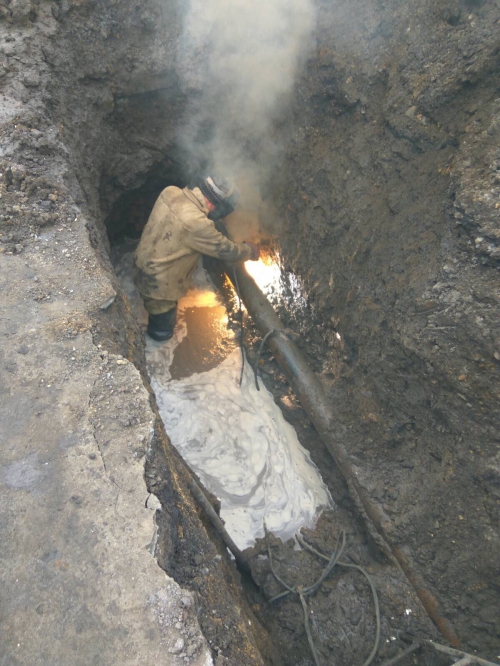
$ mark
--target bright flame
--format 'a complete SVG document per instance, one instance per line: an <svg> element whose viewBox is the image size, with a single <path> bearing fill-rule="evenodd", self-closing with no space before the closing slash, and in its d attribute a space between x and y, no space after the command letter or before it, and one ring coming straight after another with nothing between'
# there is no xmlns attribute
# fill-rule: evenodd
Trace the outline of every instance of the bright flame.
<svg viewBox="0 0 500 666"><path fill-rule="evenodd" d="M279 292L281 271L279 265L271 260L268 256L260 259L257 261L249 261L245 262L245 267L247 271L255 281L262 291L266 294L275 292Z"/></svg>

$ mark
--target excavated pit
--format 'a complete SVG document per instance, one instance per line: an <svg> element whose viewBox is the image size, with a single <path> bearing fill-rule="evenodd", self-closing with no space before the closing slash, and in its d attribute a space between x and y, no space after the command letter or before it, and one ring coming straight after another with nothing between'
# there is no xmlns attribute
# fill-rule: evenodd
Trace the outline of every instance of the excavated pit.
<svg viewBox="0 0 500 666"><path fill-rule="evenodd" d="M296 159L291 151L284 171L301 181L310 183L303 189L298 185L299 202L295 207L290 203L290 191L288 185L281 189L278 181L268 195L269 198L276 197L277 200L287 204L283 213L277 215L280 218L277 227L282 230L279 237L274 236L272 244L281 257L282 267L294 268L302 276L300 286L291 271L282 271L286 279L280 296L269 292L285 323L301 335L299 345L309 359L312 367L321 374L326 385L331 387L332 397L339 404L339 411L348 415L352 410L351 398L345 407L345 396L351 396L353 392L352 382L355 380L350 375L361 372L361 386L358 390L358 409L361 409L361 421L364 424L360 433L359 426L348 419L346 438L350 445L350 448L363 472L365 483L374 493L375 497L389 514L398 517L390 507L390 498L402 508L409 501L407 498L411 495L407 485L409 476L418 479L417 485L428 488L436 483L428 478L410 472L422 466L422 451L417 442L419 441L419 426L417 425L417 416L410 414L408 417L408 407L403 408L404 416L396 418L393 416L388 430L389 436L383 436L382 440L388 442L383 448L387 455L375 453L373 443L378 440L365 434L382 421L372 387L367 388L367 380L364 378L370 376L370 366L366 366L362 371L359 364L366 352L360 346L359 337L352 333L360 327L358 323L349 324L350 302L356 297L352 287L349 288L342 285L348 279L347 286L356 279L351 262L357 262L360 267L360 278L366 272L367 261L373 247L378 248L383 258L384 252L393 252L394 244L389 240L384 241L386 247L374 241L373 233L362 231L357 244L368 243L365 250L357 246L343 251L347 254L350 277L347 278L342 267L337 273L335 268L330 268L330 257L327 248L329 247L329 234L325 231L325 209L317 203L310 212L305 212L311 196L321 202L331 182L327 178L325 169L321 169L314 178L307 178L302 163L298 171L295 171L294 160ZM329 479L329 490L348 510L341 521L338 515L326 520L327 527L322 522L323 539L316 543L323 547L324 553L333 547L331 535L337 534L344 520L349 526L348 531L358 533L358 543L355 545L362 550L368 546L367 554L356 553L361 562L373 564L373 553L370 553L370 537L365 536L364 527L355 516L343 481L296 400L290 391L283 376L275 365L271 356L264 375L276 400L290 421L298 426L300 441L309 449L325 480ZM183 184L183 176L189 170L180 168L181 159L176 159L177 173L172 173L172 160L155 167L161 173L163 169L162 177L157 174L148 179L146 186L132 195L124 195L107 218L108 230L112 242L124 234L136 238L160 189L167 184ZM258 603L253 605L261 609L261 619L274 636L274 640L279 641L280 649L285 656L285 663L294 663L295 655L302 654L304 659L308 659L309 649L306 643L298 608L286 608L278 620L266 610L259 595ZM343 659L356 661L369 651L369 638L361 637L367 631L370 636L374 626L371 623L370 599L361 585L359 599L356 594L351 602L363 609L363 622L359 625L357 612L352 611L355 623L351 628L347 619L347 630L338 617L337 635L345 631L356 634L354 627L361 629L362 635L353 638L352 645L346 650L342 640L330 644L331 655L340 653ZM387 618L401 617L400 625L392 620L392 630L408 628L408 617L418 616L417 606L414 609L409 599L413 591L401 572L385 571L380 574L382 582L380 586L388 588L387 579L399 580L395 586L406 590L401 598L401 591L398 596L393 589L388 593L388 598L382 602L383 614ZM432 154L422 166L417 163L422 161L421 150L416 148L416 171L421 179L421 186L428 194L429 182L425 174L444 169L441 165L449 163L450 157L456 148L454 141L443 141L440 154L435 157ZM366 317L363 315L362 331L365 326L369 332L369 338L373 336L373 331L379 329L385 344L388 338L387 316L377 314L382 306L370 305L370 300L361 301L368 307ZM398 345L392 345L388 367L396 367L398 376L404 366L404 374L417 372L422 362L412 358L408 361L408 351L398 352ZM304 233L299 225L307 218L307 225L321 242L322 251L316 246L314 237L302 245L299 254L288 242L295 236L302 237ZM414 406L422 404L425 413L425 392L422 387L422 379L416 380L420 388L411 388L414 381L406 380L404 385L411 391L410 404ZM254 571L254 579L263 591L269 583L269 571L266 579L261 571L262 545L256 551L256 570ZM432 418L438 419L437 432L446 435L449 423L445 409L431 408ZM450 255L450 238L441 241L450 267L444 266L448 276L455 274L453 268L460 261ZM426 561L422 554L422 544L413 542L414 551L411 548L406 551L418 571L418 562L421 564ZM372 130L367 122L361 117L360 136L365 135L366 145L360 148L361 151L372 150L368 148L373 140L370 134ZM318 614L335 615L334 609L343 606L341 597L332 596L326 606ZM442 188L433 186L432 199L441 205L441 201L448 196L446 182ZM436 454L435 430L431 440L430 460L442 464L442 454ZM442 530L442 524L448 521L434 517L442 514L433 509L432 530ZM301 256L311 257L312 247L319 253L307 267L300 269ZM411 260L401 258L401 270L396 268L396 274L401 273L404 276L404 270L410 270ZM414 202L420 181L411 180L410 200ZM381 198L375 189L372 201L381 203L393 194L384 192ZM435 229L428 234L424 230L421 242L435 242ZM456 617L456 611L444 595L446 613ZM331 306L331 296L328 295L328 287L339 293L341 297ZM398 401L387 397L384 401L391 400L390 407L381 407L389 413L394 413L394 408ZM405 247L413 254L421 252L414 245L414 240L410 240ZM379 266L375 270L380 283L388 282ZM388 141L396 144L406 140L389 133ZM397 252L401 252L401 245L389 263L389 272L394 271L393 262L398 261ZM397 171L398 183L394 190L395 192L402 187L400 166ZM346 174L341 181L347 185L351 177L350 169L346 167ZM417 498L427 496L428 492L420 488L414 492ZM346 301L346 307L344 320L338 303ZM355 115L347 117L355 120L360 108L356 105L352 112ZM472 649L482 650L482 644L471 642ZM463 243L464 236L459 228L457 237L459 243ZM491 260L483 259L486 270L491 269ZM402 488L405 488L400 500L397 485L403 483ZM390 654L386 645L382 645L381 654ZM368 286L372 279L370 272L365 274ZM410 234L412 234L413 220L418 219L410 216ZM322 120L318 114L319 123L316 133L321 131ZM376 373L380 372L379 359L376 356ZM269 596L279 591L271 586ZM303 563L298 568L311 566L311 562ZM339 207L337 219L345 214ZM431 549L431 557L436 558L434 546ZM436 656L427 656L422 659L430 659L430 664ZM353 153L350 153L350 164L354 164ZM388 482L388 474L395 475L391 482ZM300 584L300 573L293 582ZM443 330L439 325L430 325L437 330ZM368 446L365 450L359 443L366 442ZM339 227L342 235L345 235L346 228ZM340 115L339 121L343 126L345 119ZM390 209L390 218L393 219L395 211ZM292 612L293 621L287 617L287 613ZM309 161L317 159L312 155L307 157ZM288 553L287 562L294 558ZM124 219L128 231L124 232ZM346 612L341 615L345 623ZM255 345L258 346L258 337L255 337ZM377 465L379 472L374 471L374 465ZM324 652L324 658L327 658L328 649ZM370 124L376 128L376 120ZM171 172L165 171L165 163ZM402 393L398 387L395 394ZM389 230L394 222L389 221ZM436 579L431 572L431 581ZM294 626L290 637L290 626ZM445 284L445 290L452 287ZM353 431L358 431L358 435L354 436ZM382 496L378 488L383 488ZM431 590L439 595L439 590ZM441 287L438 281L435 288ZM252 348L252 335L249 341ZM391 147L393 153L398 149ZM389 189L393 187L388 180ZM464 517L457 517L460 522ZM453 536L457 536L452 528ZM457 539L449 539L456 543ZM343 144L337 144L336 149ZM420 621L415 621L417 627ZM410 623L410 628L416 628ZM425 631L430 631L429 625ZM387 628L386 633L392 632Z"/></svg>
<svg viewBox="0 0 500 666"><path fill-rule="evenodd" d="M498 286L499 152L499 11L493 0L421 2L314 3L317 16L314 47L274 132L285 148L280 166L262 188L283 276L297 275L301 292L289 277L275 305L285 325L299 335L298 345L323 383L336 410L342 441L365 489L396 525L393 537L438 600L465 648L491 659L498 657L498 579L500 472L498 460L500 343ZM94 3L40 3L24 13L20 2L4 13L12 38L1 41L6 73L0 79L7 92L4 132L5 214L2 220L2 248L14 255L42 246L49 257L60 232L72 239L72 225L86 226L100 268L109 278L116 294L103 294L112 304L92 310L69 330L91 330L95 345L133 361L148 385L144 338L109 262L110 248L137 237L158 194L166 184L184 185L200 166L189 161L178 141L185 109L201 92L184 88L176 49L183 11L174 3L121 4L98 9ZM273 608L265 600L281 591L269 570L265 544L260 540L251 554L253 581L243 581L185 486L182 462L158 421L146 474L148 488L160 498L158 560L167 573L198 595L200 624L216 660L236 666L261 663L312 664L298 601L289 600ZM323 476L335 503L335 511L324 514L309 538L323 553L330 554L341 529L347 532L349 554L370 570L381 597L382 625L381 659L398 650L397 629L412 629L434 638L438 636L401 571L387 561L351 499L347 486L269 352L264 352L263 380ZM363 663L375 632L370 592L353 572L335 575L312 602L316 618L313 627L324 663ZM307 583L321 570L314 558L272 541L282 576L295 585ZM261 337L247 319L246 345L250 362L255 358ZM22 190L30 200L30 215L11 210L10 197ZM442 663L431 653L419 653L416 664ZM231 315L234 303L210 268ZM34 299L44 300L49 292L47 285L33 287Z"/></svg>
<svg viewBox="0 0 500 666"><path fill-rule="evenodd" d="M345 483L270 353L265 352L262 369L268 387L287 418L296 428L299 438L319 467L336 501L334 510L323 514L316 530L307 533L311 542L325 554L332 550L343 529L349 534L349 561L362 564L370 573L380 594L382 635L390 635L379 648L379 657L393 654L392 643L400 631L418 631L437 639L438 634L432 627L411 585L398 568L387 564L372 539L378 536L366 528L351 501ZM196 456L190 460L189 448L179 447L179 434L188 426L192 430L198 414L188 414L189 425L182 426L182 404L169 396L169 381L186 377L193 373L206 373L201 392L210 382L208 370L224 365L224 359L233 352L232 374L222 379L224 386L237 385L239 355L235 354L234 329L241 330L236 315L236 295L229 287L221 266L205 259L214 283L219 285L218 306L211 287L196 287L196 283L206 285L206 276L194 280L194 289L180 305L180 324L176 335L179 339L171 349L161 350L162 345L150 344L148 370L160 404L173 405L161 414L167 431L207 486L219 499L225 495L218 477L218 463L209 458L211 472L208 483L204 468L197 469ZM366 657L374 636L373 606L367 586L361 583L354 572L335 577L333 590L329 585L320 597L310 603L314 629L319 636L320 653L326 661L336 658L354 663ZM291 601L273 612L264 601L281 591L269 569L268 545L261 539L257 545L250 552L253 583L246 584L247 599L277 644L285 664L294 663L299 653L306 662L311 652L306 641L300 608ZM278 253L279 239L275 237L264 242L273 248L262 263L248 265L248 269L285 319L299 331L310 318L317 327L321 324L309 307L303 283L297 276L284 270ZM271 541L281 562L280 573L290 585L310 584L321 574L321 562L307 554L295 552L293 541L287 544ZM141 219L121 229L121 238L111 250L123 287L137 312L140 300L131 283L131 254L137 243L132 238L146 222L148 210L146 205ZM244 328L248 356L254 363L261 337L246 317ZM204 310L219 310L215 335L210 330L210 318L202 317ZM421 655L419 663L440 664L447 660L432 653ZM227 527L232 537L238 539L239 532L230 518ZM338 349L344 349L343 337L336 331L334 340ZM220 331L231 321L229 336ZM226 398L221 394L216 401L219 409ZM198 410L202 413L205 406L202 393ZM139 317L144 328L146 314L143 310ZM134 194L144 202L143 189ZM207 326L206 333L190 326ZM201 417L201 437L205 436L203 417ZM108 220L119 219L114 210ZM251 372L244 380L254 383ZM221 516L227 520L223 501ZM296 336L301 347L307 349L300 337ZM108 232L113 239L112 222ZM222 305L225 300L229 317ZM179 343L186 345L183 354ZM329 618L324 624L320 618Z"/></svg>

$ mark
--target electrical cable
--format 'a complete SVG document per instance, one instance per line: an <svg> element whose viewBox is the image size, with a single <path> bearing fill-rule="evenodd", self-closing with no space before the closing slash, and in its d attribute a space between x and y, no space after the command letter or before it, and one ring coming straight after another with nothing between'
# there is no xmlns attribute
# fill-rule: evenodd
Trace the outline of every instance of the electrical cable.
<svg viewBox="0 0 500 666"><path fill-rule="evenodd" d="M267 341L272 334L276 332L283 332L283 329L276 329L274 328L269 331L265 335L260 344L258 354L254 366L254 372L256 389L260 392L260 388L258 382L259 373L260 365L260 361L263 351L265 345Z"/></svg>
<svg viewBox="0 0 500 666"><path fill-rule="evenodd" d="M331 557L327 557L306 542L300 533L297 533L297 539L302 547L329 563L317 581L309 587L299 586L295 588L288 585L283 579L279 577L274 567L272 552L269 542L267 528L264 522L265 537L271 572L279 583L286 588L284 592L270 599L269 604L292 594L298 594L303 609L304 617L304 624L308 641L316 666L320 666L317 651L313 639L309 623L309 611L305 597L312 595L337 565L358 570L366 577L371 589L374 603L376 620L376 627L374 643L370 654L362 666L370 666L374 659L378 650L380 639L380 610L377 592L371 578L364 568L358 565L339 561L346 546L346 540L345 531L341 533ZM342 542L339 549L340 537Z"/></svg>
<svg viewBox="0 0 500 666"><path fill-rule="evenodd" d="M242 302L239 289L238 281L235 268L233 265L233 271L234 283L238 299L239 307L240 333L240 347L242 360L241 373L240 372L239 386L241 387L243 379L245 363L244 336L244 330L243 313Z"/></svg>
<svg viewBox="0 0 500 666"><path fill-rule="evenodd" d="M343 567L356 569L365 576L370 586L373 598L376 622L376 628L374 642L371 653L363 664L362 666L369 666L373 661L377 653L380 641L381 622L380 619L380 608L378 596L376 589L370 576L366 570L361 566L340 561L336 558L336 564ZM297 535L297 539L302 547L308 550L322 559L326 561L331 560L327 556L322 554L312 546L308 544L299 532Z"/></svg>

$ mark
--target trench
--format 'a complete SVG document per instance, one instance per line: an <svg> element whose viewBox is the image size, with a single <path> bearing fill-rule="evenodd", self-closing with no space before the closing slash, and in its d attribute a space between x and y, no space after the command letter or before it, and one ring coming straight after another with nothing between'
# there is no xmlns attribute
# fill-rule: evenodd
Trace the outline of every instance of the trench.
<svg viewBox="0 0 500 666"><path fill-rule="evenodd" d="M298 501L294 516L278 510L269 539L278 574L293 587L312 584L323 572L324 563L288 538L301 522L308 541L327 558L345 532L347 559L367 569L379 594L381 617L380 662L395 656L404 631L440 639L414 589L435 593L467 649L498 659L498 561L500 344L498 282L500 184L498 75L500 51L498 2L487 0L308 2L316 18L309 31L314 44L292 73L289 58L267 57L273 88L290 72L285 104L252 85L267 81L260 57L270 43L286 43L286 21L277 21L278 36L243 51L244 61L233 73L243 98L219 86L222 67L208 55L220 56L222 31L204 53L183 43L186 2L104 3L82 2L10 2L0 10L8 35L1 44L0 83L8 99L20 101L19 116L5 122L7 192L2 201L2 244L9 253L27 252L38 234L62 234L70 219L86 225L104 273L109 274L108 248L122 283L111 306L91 312L93 342L134 362L144 377L155 417L163 409L165 426L156 425L152 458L146 465L146 484L161 500L157 561L168 574L198 595L200 624L214 655L229 654L236 666L259 663L256 646L243 655L255 636L265 664L310 666L312 659L298 598L269 601L283 590L271 571L268 545L261 535L265 506L276 510L282 497ZM357 501L268 344L260 357L261 381L271 397L264 407L249 406L239 467L213 440L210 460L201 460L209 428L226 436L225 419L242 422L243 407L228 408L240 367L238 302L221 269L209 262L182 310L176 340L164 348L144 348L140 302L135 303L126 263L156 198L165 185L184 186L205 164L218 129L265 173L258 185L273 214L266 282L262 286L325 390L335 412L335 432L371 501L377 504L399 557L394 562L367 514L367 503ZM369 585L355 570L334 570L309 601L312 628L322 664L364 664L377 628ZM187 488L182 475L186 464L197 476L212 504L234 528L252 573L242 577ZM289 475L251 463L249 435L256 430L263 457L287 449ZM245 2L250 38L264 34L266 8L281 5L286 17L294 4ZM248 364L257 363L263 333L245 314L245 342ZM186 123L196 126L197 151L186 151ZM247 398L263 400L264 390L254 393L249 365L244 376ZM425 650L412 659L429 666L442 662ZM410 582L400 562L423 574ZM259 104L275 101L274 114L261 113ZM183 439L182 414L194 431ZM221 26L238 35L224 12ZM245 66L254 54L259 58L255 69ZM164 434L174 438L185 463ZM252 512L239 502L249 495ZM197 14L194 28L208 26ZM192 412L206 420L196 427ZM318 510L327 493L329 509ZM273 436L261 437L264 422ZM219 471L209 468L216 455Z"/></svg>
<svg viewBox="0 0 500 666"><path fill-rule="evenodd" d="M283 590L269 568L269 538L283 577L293 586L310 584L321 575L325 564L299 547L294 537L302 528L312 545L330 555L342 534L348 534L349 562L365 565L380 596L382 633L390 636L379 648L379 654L390 653L397 630L420 630L435 638L437 634L410 585L398 567L382 555L375 533L370 533L357 510L344 479L268 347L260 348L262 338L245 308L238 312L239 296L219 263L204 257L198 267L187 295L178 302L178 318L173 339L159 344L145 336L146 369L166 433L219 512L229 534L248 559L251 573L242 579L245 598L279 649L263 655L267 663L295 664L298 653L306 664L312 658L300 607L290 600L274 610L266 601ZM376 631L373 601L368 586L355 571L344 570L323 585L322 593L308 602L325 664L334 653L350 663L363 663L373 644ZM172 181L153 178L144 187L119 199L106 220L113 266L134 316L144 333L148 316L132 280L132 255L158 192ZM276 309L293 321L299 331L304 318L313 319L302 280L280 263L279 238L264 238L264 255L259 262L247 262L246 268ZM425 664L441 663L433 655L427 655ZM242 330L245 352L244 366L240 346ZM258 381L252 367L256 362L259 366ZM264 540L264 520L270 535ZM338 345L344 344L340 333L336 334Z"/></svg>
<svg viewBox="0 0 500 666"><path fill-rule="evenodd" d="M275 204L279 219L268 249L274 259L261 274L262 286L314 372L320 376L336 413L335 434L344 444L354 471L359 474L368 499L383 509L375 518L389 527L395 548L389 553L362 502L357 501L268 345L261 356L261 381L272 397L266 409L246 409L274 422L274 446L283 444L282 431L293 425L296 457L287 454L291 470L306 469L317 479L311 484L300 482L301 495L294 498L295 483L266 468L265 479L286 498L299 499L296 514L272 525L270 540L280 575L293 586L311 584L321 573L321 563L287 539L301 521L310 542L324 555L330 555L343 531L347 536L347 556L368 570L380 595L382 639L378 659L395 656L399 632L408 630L440 639L420 600L427 596L431 606L437 596L471 650L492 654L498 641L491 618L496 603L494 587L498 471L493 463L495 431L486 359L493 357L489 332L496 329L486 262L478 265L470 239L460 198L470 187L460 174L460 160L470 160L460 138L488 126L493 110L487 63L480 86L466 84L445 51L434 60L424 52L406 57L406 37L416 20L428 25L430 40L457 35L455 17L443 27L442 16L411 18L410 4L362 3L368 15L377 4L381 32L370 32L371 19L352 36L343 23L341 3L319 3L318 50L296 82L290 109L275 126L279 143L286 147L281 165L265 187L267 200ZM238 464L228 456L230 441L218 449L215 434L231 439L222 423L241 420L242 409L232 401L240 367L237 300L220 268L207 261L197 287L182 306L176 339L164 348L146 345L147 374L168 435L217 508L248 558L251 574L241 581L245 602L271 638L275 650L261 650L267 663L291 665L312 663L300 605L294 598L270 605L269 600L283 591L270 570L268 547L261 534L266 498L257 468L252 468L248 433L261 428L249 417ZM134 139L120 152L126 168L109 159L101 176L101 202L116 272L143 329L145 319L129 278L130 254L160 190L170 184L185 186L194 168L175 141L190 101L171 79L165 88L118 97L107 129ZM309 602L322 663L362 664L370 651L376 629L370 589L355 571L336 571ZM427 94L415 101L409 93L413 67L436 68ZM249 364L257 361L262 333L245 314L245 346ZM175 578L192 583L187 567L176 554ZM331 498L330 508L317 515L321 482ZM439 72L450 72L457 84L456 98L439 78ZM419 664L441 663L435 654L418 655ZM243 388L252 394L253 377L247 364ZM162 537L166 554L173 550L166 525ZM376 57L360 51L359 44L373 44ZM316 494L305 508L301 499L314 487ZM346 61L345 38L356 56ZM263 452L281 451L262 439ZM141 142L146 135L152 153L146 156ZM469 376L477 382L477 397L467 384ZM392 5L402 13L388 20ZM253 503L251 511L240 503L243 497ZM486 555L478 561L476 541ZM423 577L402 573L405 566ZM281 504L275 495L267 508ZM200 416L201 427L190 415Z"/></svg>

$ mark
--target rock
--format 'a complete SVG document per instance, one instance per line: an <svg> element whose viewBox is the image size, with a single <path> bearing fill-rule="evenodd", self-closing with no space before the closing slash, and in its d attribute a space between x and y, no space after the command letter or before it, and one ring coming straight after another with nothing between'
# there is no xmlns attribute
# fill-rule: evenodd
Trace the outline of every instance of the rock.
<svg viewBox="0 0 500 666"><path fill-rule="evenodd" d="M116 298L116 292L114 292L114 293L110 295L102 302L100 306L99 306L101 310L105 310L109 308L114 302Z"/></svg>
<svg viewBox="0 0 500 666"><path fill-rule="evenodd" d="M23 78L23 84L28 87L39 87L41 78L39 73L35 71L32 71L25 74Z"/></svg>
<svg viewBox="0 0 500 666"><path fill-rule="evenodd" d="M17 100L23 102L24 104L27 103L30 97L30 94L28 90L21 81L17 80L11 83L10 85L13 97Z"/></svg>
<svg viewBox="0 0 500 666"><path fill-rule="evenodd" d="M183 638L178 638L173 646L169 651L173 654L180 654L182 651L184 647L185 642Z"/></svg>
<svg viewBox="0 0 500 666"><path fill-rule="evenodd" d="M193 656L197 649L197 645L193 643L188 646L186 650L186 655L189 657Z"/></svg>

